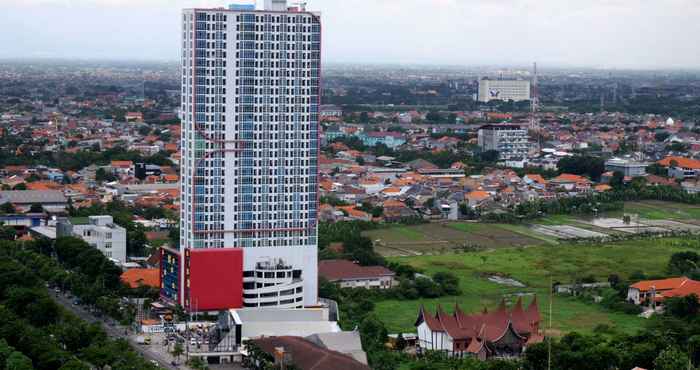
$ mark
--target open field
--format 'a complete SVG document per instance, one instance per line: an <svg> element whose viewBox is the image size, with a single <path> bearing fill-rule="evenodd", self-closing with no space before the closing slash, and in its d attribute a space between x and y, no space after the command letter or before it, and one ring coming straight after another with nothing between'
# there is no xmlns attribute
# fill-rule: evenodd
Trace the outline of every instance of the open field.
<svg viewBox="0 0 700 370"><path fill-rule="evenodd" d="M601 246L571 245L546 245L523 248L505 248L473 253L449 254L427 256L397 257L390 259L420 268L430 275L438 271L448 271L459 275L462 292L462 296L408 301L391 300L378 302L375 311L385 323L391 332L404 331L414 331L413 324L421 303L432 310L438 303L449 309L457 302L465 311L478 311L484 307L495 308L502 297L507 297L511 305L515 300L517 294L536 294L540 303L540 309L544 316L548 307L548 289L551 275L554 281L569 283L579 277L593 275L603 282L612 273L618 274L624 279L634 271L642 271L648 275L662 275L671 253L693 249L700 249L700 243L682 239L655 239L625 242ZM642 326L645 320L634 316L605 311L602 307L577 301L570 298L555 297L553 305L553 325L555 329L564 332L575 330L589 332L598 324L607 324L625 332L633 332ZM496 284L487 279L494 275L507 276L525 284L525 289ZM524 302L529 302L531 298L526 297Z"/></svg>
<svg viewBox="0 0 700 370"><path fill-rule="evenodd" d="M555 245L568 239L589 238L601 238L606 236L647 232L687 231L700 233L700 206L654 201L628 202L624 212L616 212L604 214L596 218L564 215L552 215L519 225L478 223L474 222L446 222L384 228L368 231L363 234L375 242L376 251L387 257L430 255L449 253L463 249L465 246L486 249L542 245ZM639 215L626 224L622 220L623 214Z"/></svg>
<svg viewBox="0 0 700 370"><path fill-rule="evenodd" d="M566 243L566 239L591 237L598 238L607 235L636 233L642 231L676 231L681 230L700 232L700 207L666 202L646 201L627 203L624 211L601 215L597 218L560 215L554 215L535 220L529 224L513 225L466 222L435 223L373 230L365 234L374 241L377 251L393 260L409 264L422 269L429 274L439 271L449 271L458 275L463 293L461 296L411 301L382 301L377 303L375 311L385 323L390 331L414 331L413 323L421 303L433 311L438 303L449 309L457 302L466 311L478 311L486 307L494 309L505 296L510 304L514 303L518 295L525 295L528 303L533 295L537 295L541 312L546 313L549 302L550 275L555 282L570 283L577 278L592 275L604 282L610 274L618 274L624 279L634 271L642 271L648 275L662 276L671 253L700 248L700 242L678 239L659 239L639 240L596 246ZM625 314L607 311L600 306L584 303L571 298L555 297L553 304L553 319L555 331L565 332L574 330L588 332L600 324L606 324L626 332L634 332L643 325L644 319ZM499 284L490 280L494 276L511 278L524 284L525 288ZM483 247L483 251L466 253L461 250L464 245ZM623 214L639 215L626 224L622 221Z"/></svg>
<svg viewBox="0 0 700 370"><path fill-rule="evenodd" d="M375 250L385 256L404 256L449 253L466 245L487 248L513 247L551 243L557 243L554 239L534 233L525 226L475 223L463 222L454 222L452 223L435 223L378 229L365 232L364 235L368 237L375 242Z"/></svg>
<svg viewBox="0 0 700 370"><path fill-rule="evenodd" d="M661 220L668 219L685 221L691 223L700 224L700 206L694 205L656 201L643 201L639 202L629 202L625 204L625 213L632 214L637 214L642 218L653 220Z"/></svg>

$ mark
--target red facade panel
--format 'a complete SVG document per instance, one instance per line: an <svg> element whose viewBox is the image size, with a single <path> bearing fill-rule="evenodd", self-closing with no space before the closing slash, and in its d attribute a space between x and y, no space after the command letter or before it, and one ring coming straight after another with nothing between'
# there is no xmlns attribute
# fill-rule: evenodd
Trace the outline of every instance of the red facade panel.
<svg viewBox="0 0 700 370"><path fill-rule="evenodd" d="M235 308L241 308L243 303L243 249L226 248L224 249L200 249L188 250L189 258L189 287L188 302L186 306L192 311L211 311Z"/></svg>

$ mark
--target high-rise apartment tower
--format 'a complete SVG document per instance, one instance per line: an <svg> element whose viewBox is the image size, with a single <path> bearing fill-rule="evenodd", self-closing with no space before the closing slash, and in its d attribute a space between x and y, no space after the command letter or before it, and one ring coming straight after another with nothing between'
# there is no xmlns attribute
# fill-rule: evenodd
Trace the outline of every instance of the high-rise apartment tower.
<svg viewBox="0 0 700 370"><path fill-rule="evenodd" d="M239 307L300 307L317 304L317 240L319 117L321 72L321 26L319 14L306 11L303 5L289 7L285 0L266 0L264 11L249 5L232 5L227 9L185 9L182 14L182 88L181 230L179 251L163 249L163 296L193 311L208 311Z"/></svg>

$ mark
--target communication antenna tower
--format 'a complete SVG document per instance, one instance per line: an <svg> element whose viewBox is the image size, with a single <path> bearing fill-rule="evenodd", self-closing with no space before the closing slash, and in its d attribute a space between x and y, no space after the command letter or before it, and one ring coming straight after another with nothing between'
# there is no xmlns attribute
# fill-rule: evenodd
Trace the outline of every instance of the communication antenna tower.
<svg viewBox="0 0 700 370"><path fill-rule="evenodd" d="M531 103L530 126L531 130L535 132L538 138L538 150L542 145L541 141L542 139L540 131L539 122L536 116L539 108L538 77L537 63L535 62L533 65L532 93L531 99Z"/></svg>

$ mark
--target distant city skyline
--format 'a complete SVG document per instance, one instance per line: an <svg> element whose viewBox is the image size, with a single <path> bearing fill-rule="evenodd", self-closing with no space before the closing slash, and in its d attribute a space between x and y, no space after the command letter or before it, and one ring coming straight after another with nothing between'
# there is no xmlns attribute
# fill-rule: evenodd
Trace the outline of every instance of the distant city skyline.
<svg viewBox="0 0 700 370"><path fill-rule="evenodd" d="M536 60L543 66L574 66L646 69L700 69L700 45L692 39L700 32L700 23L694 21L700 14L700 2L692 0L591 0L583 2L551 0L309 0L307 8L324 13L324 59L331 63L413 64L456 65L527 65ZM0 58L55 58L177 61L179 56L178 15L182 8L224 6L235 1L207 0L5 0L0 18Z"/></svg>

